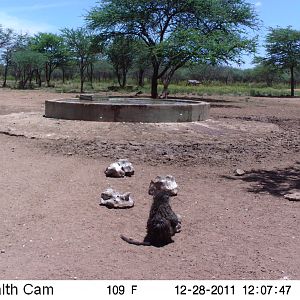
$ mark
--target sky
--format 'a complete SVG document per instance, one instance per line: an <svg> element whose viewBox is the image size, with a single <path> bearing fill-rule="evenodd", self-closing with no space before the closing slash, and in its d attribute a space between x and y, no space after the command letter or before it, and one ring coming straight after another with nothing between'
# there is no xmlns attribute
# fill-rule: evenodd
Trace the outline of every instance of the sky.
<svg viewBox="0 0 300 300"><path fill-rule="evenodd" d="M91 8L98 5L96 3L100 1L92 0L37 0L0 0L0 24L5 28L12 28L19 32L34 34L41 32L49 32L58 33L60 29L67 27L70 28L77 28L85 25L84 17ZM260 44L263 44L268 27L285 27L290 26L294 29L300 30L300 0L248 0L247 2L253 4L257 13L259 18L262 22L259 33L259 38ZM242 68L251 67L251 57L245 55L245 63ZM261 55L264 49L261 47L258 49Z"/></svg>
<svg viewBox="0 0 300 300"><path fill-rule="evenodd" d="M85 24L84 17L91 8L97 5L97 1L93 0L24 0L0 0L0 24L6 28L12 28L19 32L27 32L31 34L35 34L39 32L49 32L58 33L60 29L67 27L70 28L75 28L83 26Z"/></svg>

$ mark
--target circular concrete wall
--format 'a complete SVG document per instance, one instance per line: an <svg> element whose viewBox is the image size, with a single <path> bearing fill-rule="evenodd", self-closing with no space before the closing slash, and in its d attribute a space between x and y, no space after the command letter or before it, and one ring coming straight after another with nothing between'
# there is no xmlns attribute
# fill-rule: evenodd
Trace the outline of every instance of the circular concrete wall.
<svg viewBox="0 0 300 300"><path fill-rule="evenodd" d="M73 120L98 121L103 122L141 122L145 123L172 122L183 122L202 121L208 118L210 105L205 102L201 102L186 100L159 100L144 98L105 98L107 99L95 100L67 99L53 100L45 101L45 117Z"/></svg>

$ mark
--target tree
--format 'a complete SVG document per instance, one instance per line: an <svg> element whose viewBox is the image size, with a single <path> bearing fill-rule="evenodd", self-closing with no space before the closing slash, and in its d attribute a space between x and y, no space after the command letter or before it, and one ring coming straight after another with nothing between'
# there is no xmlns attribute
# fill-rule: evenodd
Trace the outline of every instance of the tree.
<svg viewBox="0 0 300 300"><path fill-rule="evenodd" d="M85 28L71 29L62 29L62 35L65 40L67 46L73 59L76 60L79 66L80 74L80 92L83 93L84 91L85 74L88 67L93 61L95 55L100 52L100 46L95 45L94 38L91 34L90 31Z"/></svg>
<svg viewBox="0 0 300 300"><path fill-rule="evenodd" d="M4 47L8 44L10 43L12 37L13 31L14 30L7 28L9 29L4 29L0 24L0 49Z"/></svg>
<svg viewBox="0 0 300 300"><path fill-rule="evenodd" d="M0 27L0 49L2 48L10 42L12 33L14 31L11 29L4 29L1 24Z"/></svg>
<svg viewBox="0 0 300 300"><path fill-rule="evenodd" d="M4 65L4 78L3 82L2 87L6 87L7 85L7 78L8 70L12 63L12 58L13 52L21 50L26 48L28 45L29 38L27 34L18 34L14 33L11 29L7 29L6 32L6 43L2 46L2 50L1 59Z"/></svg>
<svg viewBox="0 0 300 300"><path fill-rule="evenodd" d="M48 88L50 85L51 76L54 70L60 66L66 60L67 52L66 48L63 42L63 38L55 34L51 33L40 33L36 35L31 39L31 49L40 53L44 54L47 59L45 63L45 77Z"/></svg>
<svg viewBox="0 0 300 300"><path fill-rule="evenodd" d="M135 51L134 46L134 40L128 37L124 36L118 36L113 39L112 43L108 46L106 52L110 62L111 62L115 71L120 87L124 88L126 86L127 78L127 74L129 70L133 63Z"/></svg>
<svg viewBox="0 0 300 300"><path fill-rule="evenodd" d="M134 57L133 66L137 79L137 85L141 87L145 86L144 85L144 81L145 73L150 70L149 66L151 66L151 63L149 50L146 46L142 40L139 39L135 41L135 53Z"/></svg>
<svg viewBox="0 0 300 300"><path fill-rule="evenodd" d="M0 49L2 48L1 60L4 64L4 80L2 86L2 87L6 87L7 79L8 68L10 63L11 55L11 49L13 44L14 38L14 33L12 29L8 29L4 30L0 25Z"/></svg>
<svg viewBox="0 0 300 300"><path fill-rule="evenodd" d="M203 0L127 0L106 0L96 7L92 8L86 17L88 25L91 29L97 30L100 35L106 38L110 38L116 35L131 35L137 37L143 41L149 50L152 67L151 97L158 98L158 80L162 78L166 89L176 70L190 62L215 63L219 61L237 60L241 51L253 51L254 40L247 37L249 33L245 31L250 28L255 28L257 21L253 6L242 0L215 0L211 1Z"/></svg>
<svg viewBox="0 0 300 300"><path fill-rule="evenodd" d="M265 82L268 87L272 86L275 81L279 82L282 77L282 70L272 64L260 59L257 59L253 62L258 63L257 66L249 71L251 72L250 76L257 82Z"/></svg>
<svg viewBox="0 0 300 300"><path fill-rule="evenodd" d="M48 58L44 55L40 53L30 50L26 49L28 50L21 50L17 51L12 54L12 64L14 65L15 69L16 78L20 79L19 80L19 88L23 88L22 89L26 88L26 87L29 82L29 87L33 86L32 85L32 80L34 73L35 72L39 72L41 68L43 68L44 65L47 59Z"/></svg>
<svg viewBox="0 0 300 300"><path fill-rule="evenodd" d="M290 82L291 96L293 97L295 94L295 81L294 76L295 72L295 68L300 65L300 31L294 30L290 27L285 28L270 28L266 38L266 56L262 58L257 58L257 61L266 64L276 67L280 69L288 69L290 72Z"/></svg>

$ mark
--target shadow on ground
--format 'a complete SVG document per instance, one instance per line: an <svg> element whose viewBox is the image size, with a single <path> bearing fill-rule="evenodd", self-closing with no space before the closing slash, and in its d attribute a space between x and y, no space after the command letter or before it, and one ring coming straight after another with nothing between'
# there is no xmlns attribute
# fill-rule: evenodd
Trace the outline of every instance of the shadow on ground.
<svg viewBox="0 0 300 300"><path fill-rule="evenodd" d="M300 162L296 162L295 166L282 169L268 170L252 170L248 172L243 176L239 177L225 176L222 177L231 180L241 180L247 182L251 184L247 191L254 193L268 193L275 196L282 196L289 193L294 190L300 190Z"/></svg>

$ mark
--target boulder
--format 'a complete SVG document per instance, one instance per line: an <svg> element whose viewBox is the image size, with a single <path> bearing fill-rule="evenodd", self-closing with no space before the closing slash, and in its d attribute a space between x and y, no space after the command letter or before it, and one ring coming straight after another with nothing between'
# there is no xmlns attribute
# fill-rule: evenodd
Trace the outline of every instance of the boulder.
<svg viewBox="0 0 300 300"><path fill-rule="evenodd" d="M120 178L125 176L125 172L122 168L118 162L114 162L116 163L112 163L105 171L105 173L107 177L111 177Z"/></svg>
<svg viewBox="0 0 300 300"><path fill-rule="evenodd" d="M155 179L151 180L148 192L149 194L154 196L158 193L163 191L167 192L170 196L176 196L178 192L178 186L176 182L174 177L172 175L168 175L166 176L157 176Z"/></svg>
<svg viewBox="0 0 300 300"><path fill-rule="evenodd" d="M125 176L129 176L129 177L133 175L134 175L134 169L132 163L131 163L126 159L121 159L117 162L121 167L124 172L125 172Z"/></svg>
<svg viewBox="0 0 300 300"><path fill-rule="evenodd" d="M242 169L236 169L234 173L236 177L237 176L241 176L245 175L246 172Z"/></svg>
<svg viewBox="0 0 300 300"><path fill-rule="evenodd" d="M106 189L102 194L101 192L100 205L105 206L109 208L129 208L134 206L134 201L131 197L129 192L127 193L122 194L110 188Z"/></svg>
<svg viewBox="0 0 300 300"><path fill-rule="evenodd" d="M292 193L284 195L284 199L285 198L291 201L300 201L300 192L296 192Z"/></svg>
<svg viewBox="0 0 300 300"><path fill-rule="evenodd" d="M116 162L112 163L109 167L106 168L105 173L107 177L110 177L121 178L125 176L132 176L134 173L134 169L131 163L126 159L121 159Z"/></svg>

